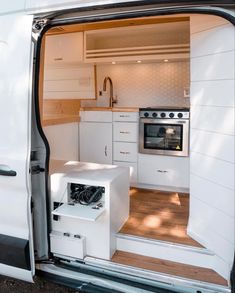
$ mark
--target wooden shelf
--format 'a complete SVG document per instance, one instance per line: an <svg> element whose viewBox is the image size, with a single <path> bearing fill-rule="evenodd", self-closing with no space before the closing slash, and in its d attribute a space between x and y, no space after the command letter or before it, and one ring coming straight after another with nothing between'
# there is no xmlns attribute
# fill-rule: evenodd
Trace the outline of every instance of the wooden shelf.
<svg viewBox="0 0 235 293"><path fill-rule="evenodd" d="M176 59L188 59L190 51L189 26L189 21L178 23L168 23L162 24L137 26L118 28L87 31L84 34L84 58L85 62L101 62L124 61L149 60Z"/></svg>
<svg viewBox="0 0 235 293"><path fill-rule="evenodd" d="M65 204L63 204L52 212L53 215L55 215L72 218L83 220L91 221L95 221L102 215L105 210L104 206L104 202L103 205L103 207L98 209L91 208L97 205L97 203L87 206L78 204L71 205Z"/></svg>

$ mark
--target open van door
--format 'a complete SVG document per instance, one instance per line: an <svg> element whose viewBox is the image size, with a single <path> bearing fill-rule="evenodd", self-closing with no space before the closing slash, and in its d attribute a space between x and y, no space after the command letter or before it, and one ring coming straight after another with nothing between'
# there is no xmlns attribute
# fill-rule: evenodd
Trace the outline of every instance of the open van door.
<svg viewBox="0 0 235 293"><path fill-rule="evenodd" d="M34 261L31 210L31 198L30 165L31 117L32 53L32 26L33 16L16 14L14 15L6 15L0 17L0 116L1 120L0 127L0 274L32 282L35 269Z"/></svg>

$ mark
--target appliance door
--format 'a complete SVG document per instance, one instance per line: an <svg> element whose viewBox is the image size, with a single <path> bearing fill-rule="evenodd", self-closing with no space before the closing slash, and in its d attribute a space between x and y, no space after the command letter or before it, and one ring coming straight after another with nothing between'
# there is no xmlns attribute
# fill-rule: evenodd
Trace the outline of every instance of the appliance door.
<svg viewBox="0 0 235 293"><path fill-rule="evenodd" d="M174 119L148 119L142 118L140 121L140 136L139 149L140 153L149 154L158 154L180 156L188 156L188 142L189 122L188 120Z"/></svg>
<svg viewBox="0 0 235 293"><path fill-rule="evenodd" d="M1 120L0 127L0 274L32 282L35 268L34 257L31 205L31 182L30 171L31 127L31 86L32 82L31 78L32 60L32 28L33 16L29 15L22 15L18 14L12 15L0 16L0 116Z"/></svg>

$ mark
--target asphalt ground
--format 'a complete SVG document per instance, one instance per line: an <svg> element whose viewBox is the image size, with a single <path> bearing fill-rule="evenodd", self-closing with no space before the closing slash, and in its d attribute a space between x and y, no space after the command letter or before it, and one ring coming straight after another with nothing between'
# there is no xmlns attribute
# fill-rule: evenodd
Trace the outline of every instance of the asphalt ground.
<svg viewBox="0 0 235 293"><path fill-rule="evenodd" d="M34 281L36 282L33 284L18 280L10 278L7 278L3 276L0 276L0 293L32 293L30 292L37 293L78 293L78 291L62 286L49 282L44 279L40 277L35 277Z"/></svg>

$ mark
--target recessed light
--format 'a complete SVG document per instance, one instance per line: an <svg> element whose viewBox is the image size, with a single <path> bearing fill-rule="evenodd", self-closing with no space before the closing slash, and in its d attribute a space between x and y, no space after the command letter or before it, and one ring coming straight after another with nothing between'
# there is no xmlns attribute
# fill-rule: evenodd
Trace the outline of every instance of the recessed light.
<svg viewBox="0 0 235 293"><path fill-rule="evenodd" d="M112 64L116 64L115 60L114 62L113 60Z"/></svg>
<svg viewBox="0 0 235 293"><path fill-rule="evenodd" d="M168 62L169 60L168 59L164 59L164 62Z"/></svg>
<svg viewBox="0 0 235 293"><path fill-rule="evenodd" d="M138 59L137 63L141 63L143 61L139 60Z"/></svg>

